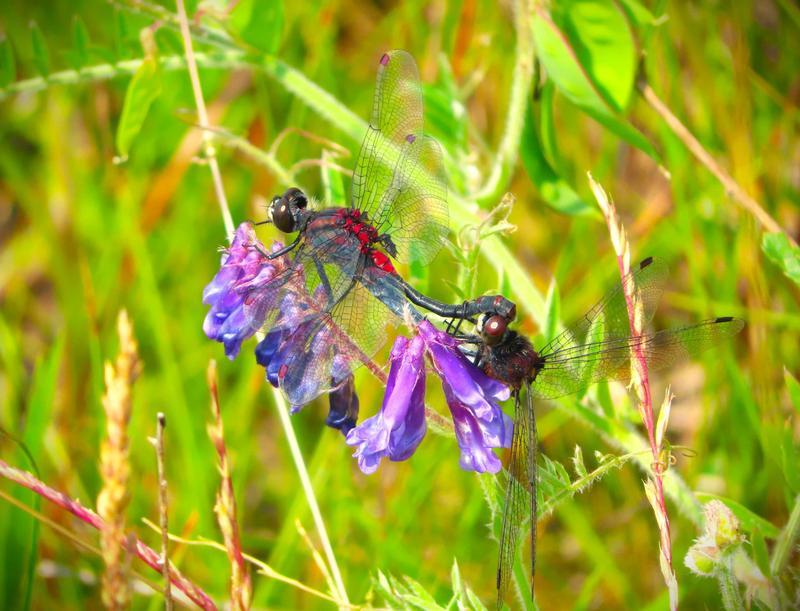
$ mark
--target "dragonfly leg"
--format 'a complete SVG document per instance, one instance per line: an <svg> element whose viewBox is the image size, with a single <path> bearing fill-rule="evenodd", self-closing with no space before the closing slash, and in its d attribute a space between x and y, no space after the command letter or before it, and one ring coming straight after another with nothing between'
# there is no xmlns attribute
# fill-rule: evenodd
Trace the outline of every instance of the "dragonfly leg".
<svg viewBox="0 0 800 611"><path fill-rule="evenodd" d="M328 277L321 262L317 256L312 255L313 260L317 271L328 301L327 306L329 310L333 306L333 297L332 288Z"/></svg>
<svg viewBox="0 0 800 611"><path fill-rule="evenodd" d="M290 244L280 249L280 250L269 253L264 253L261 251L267 259L271 260L279 257L290 252L300 244L303 234L299 233L296 239Z"/></svg>

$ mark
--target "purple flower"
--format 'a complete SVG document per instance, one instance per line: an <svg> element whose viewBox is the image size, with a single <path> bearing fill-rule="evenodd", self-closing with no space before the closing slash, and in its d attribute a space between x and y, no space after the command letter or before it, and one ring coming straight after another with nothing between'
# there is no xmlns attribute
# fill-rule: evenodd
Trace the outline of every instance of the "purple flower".
<svg viewBox="0 0 800 611"><path fill-rule="evenodd" d="M357 448L354 454L362 471L366 473L373 473L384 456L394 460L407 460L419 444L426 430L424 415L424 352L428 354L441 381L454 423L456 436L461 452L460 463L463 469L493 473L499 471L502 465L492 449L510 446L513 429L512 421L500 408L498 402L508 399L510 392L505 385L489 377L467 359L458 347L458 342L446 333L435 328L425 320L418 325L419 334L410 341L398 336L392 351L390 372L384 401L380 412L353 429L348 435L346 442Z"/></svg>
<svg viewBox="0 0 800 611"><path fill-rule="evenodd" d="M425 385L424 340L419 335L410 341L401 336L396 339L390 356L391 365L383 404L379 413L363 422L348 433L345 443L356 447L355 456L362 471L369 474L375 472L383 456L397 462L409 458L421 441L426 431L424 408Z"/></svg>
<svg viewBox="0 0 800 611"><path fill-rule="evenodd" d="M509 399L510 391L505 385L489 377L471 362L458 348L458 342L448 334L435 328L427 321L422 321L418 329L425 342L435 370L441 379L447 402L453 418L456 437L461 451L460 464L466 470L497 473L503 465L491 449L510 446L513 429L512 420L499 408L498 401Z"/></svg>
<svg viewBox="0 0 800 611"><path fill-rule="evenodd" d="M243 222L237 229L221 268L203 291L203 303L211 307L204 321L203 330L209 338L224 343L226 357L232 359L236 357L244 340L250 337L260 328L264 321L254 319L245 312L244 303L248 292L269 282L284 268L281 259L269 260L262 253L266 250L255 235L253 224ZM283 246L276 242L273 246L273 252Z"/></svg>

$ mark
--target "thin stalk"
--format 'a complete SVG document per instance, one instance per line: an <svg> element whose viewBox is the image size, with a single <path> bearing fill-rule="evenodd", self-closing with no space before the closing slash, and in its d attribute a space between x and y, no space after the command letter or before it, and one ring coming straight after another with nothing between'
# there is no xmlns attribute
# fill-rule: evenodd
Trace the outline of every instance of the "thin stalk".
<svg viewBox="0 0 800 611"><path fill-rule="evenodd" d="M770 571L772 576L778 576L784 571L794 549L800 532L800 495L797 495L788 522L779 535L773 554L770 565Z"/></svg>
<svg viewBox="0 0 800 611"><path fill-rule="evenodd" d="M302 454L300 450L285 401L280 391L273 388L273 397L295 466L298 472L300 482L307 500L318 534L338 592L337 598L347 606L350 604L340 571L327 532L325 525Z"/></svg>
<svg viewBox="0 0 800 611"><path fill-rule="evenodd" d="M230 241L234 233L234 224L225 193L221 174L216 156L216 150L213 143L213 136L208 130L209 122L205 104L202 93L196 61L192 46L192 39L185 7L183 0L176 0L178 12L180 29L184 44L187 65L198 115L198 121L201 128L204 145L204 151L211 173L217 200L219 204L227 236Z"/></svg>
<svg viewBox="0 0 800 611"><path fill-rule="evenodd" d="M745 607L736 577L734 576L731 558L726 558L720 564L716 572L717 580L723 605L726 611L743 611Z"/></svg>
<svg viewBox="0 0 800 611"><path fill-rule="evenodd" d="M97 530L105 529L105 521L94 511L86 507L79 502L45 484L29 472L18 469L0 459L0 476L32 491L38 495L68 511L82 521L88 524ZM175 567L170 565L170 578L173 584L201 608L210 611L215 611L217 607L210 597L200 588L183 576ZM161 572L161 559L159 554L132 534L125 539L130 551L156 571Z"/></svg>
<svg viewBox="0 0 800 611"><path fill-rule="evenodd" d="M515 63L512 80L509 103L504 130L488 179L482 188L472 196L481 203L495 203L500 197L507 184L517 160L525 113L533 82L534 50L530 16L533 10L527 0L517 0L513 6L516 40Z"/></svg>
<svg viewBox="0 0 800 611"><path fill-rule="evenodd" d="M716 177L736 203L753 216L760 225L767 231L785 233L792 244L798 246L793 237L785 232L775 219L733 179L731 175L717 162L688 129L670 110L647 83L642 81L637 86L640 93L645 100L656 112L696 158Z"/></svg>
<svg viewBox="0 0 800 611"><path fill-rule="evenodd" d="M154 445L156 450L159 487L159 518L162 535L161 542L161 551L162 573L164 580L164 595L166 611L172 611L173 604L169 574L169 557L168 550L169 546L168 531L168 489L165 471L164 431L166 424L166 419L163 412L157 412L157 431Z"/></svg>

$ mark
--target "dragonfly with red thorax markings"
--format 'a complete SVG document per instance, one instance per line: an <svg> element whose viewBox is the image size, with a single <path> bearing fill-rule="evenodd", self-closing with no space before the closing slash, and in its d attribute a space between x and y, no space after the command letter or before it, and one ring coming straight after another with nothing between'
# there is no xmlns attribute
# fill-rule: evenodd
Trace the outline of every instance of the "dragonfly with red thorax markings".
<svg viewBox="0 0 800 611"><path fill-rule="evenodd" d="M251 223L240 226L221 269L204 294L204 302L212 306L204 325L207 335L224 343L229 357L236 355L243 340L262 329L268 332L255 351L258 360L267 370L268 377L294 406L301 406L324 392L332 392L329 424L346 432L354 425L358 407L351 371L370 360L386 340L386 327L406 316L416 323L424 319L417 307L444 318L475 321L482 313L514 319L515 304L500 296L484 296L453 306L430 298L417 291L397 273L392 260L427 265L439 251L448 232L447 181L437 140L423 134L423 102L418 70L412 57L404 51L393 51L380 57L371 119L356 162L350 205L315 209L303 191L293 187L270 202L267 221L285 234L298 234L289 245L266 251L256 238Z"/></svg>
<svg viewBox="0 0 800 611"><path fill-rule="evenodd" d="M641 309L642 324L647 324L652 318L663 290L668 268L659 260L651 257L644 260L582 318L561 332L537 351L526 337L509 328L510 319L500 314L485 313L479 317L476 335L462 334L455 337L476 348L466 351L487 375L506 384L511 390L515 411L501 532L497 580L497 608L501 607L510 587L512 570L521 531L526 525L530 528L531 588L532 594L535 557L537 502L537 438L533 399L551 399L582 392L593 384L605 379L626 380L630 378L632 353L644 360L649 371L664 369L683 359L688 358L739 332L744 324L742 320L730 317L719 317L691 325L631 336L627 294L637 294Z"/></svg>

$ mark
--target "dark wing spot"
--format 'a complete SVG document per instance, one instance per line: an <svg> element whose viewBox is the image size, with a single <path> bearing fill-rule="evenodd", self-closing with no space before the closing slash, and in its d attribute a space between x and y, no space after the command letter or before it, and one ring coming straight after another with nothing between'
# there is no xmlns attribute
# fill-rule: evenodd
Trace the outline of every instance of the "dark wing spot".
<svg viewBox="0 0 800 611"><path fill-rule="evenodd" d="M650 256L641 261L638 268L642 269L646 268L648 266L653 263L653 258L654 257Z"/></svg>

